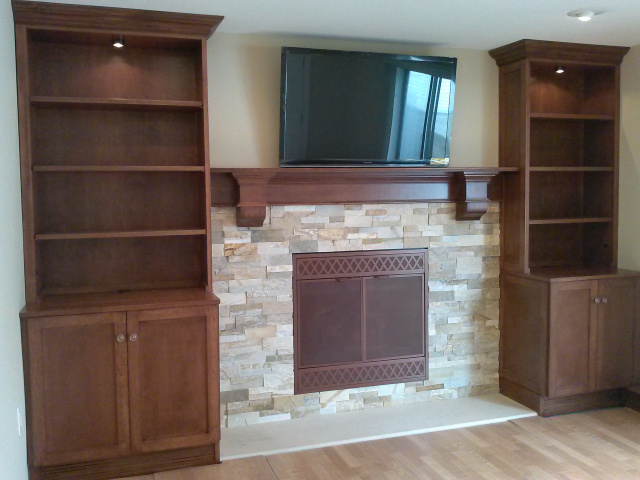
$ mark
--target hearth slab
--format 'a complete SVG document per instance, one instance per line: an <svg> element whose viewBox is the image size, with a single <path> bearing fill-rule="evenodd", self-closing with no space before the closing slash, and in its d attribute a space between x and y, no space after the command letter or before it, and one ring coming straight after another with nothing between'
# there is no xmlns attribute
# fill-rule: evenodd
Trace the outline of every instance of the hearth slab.
<svg viewBox="0 0 640 480"><path fill-rule="evenodd" d="M231 428L222 429L221 454L223 461L233 459L261 455L270 455L343 444L424 433L428 432L503 422L518 418L536 416L535 412L499 394L444 400L440 400L327 415L316 415L304 418Z"/></svg>

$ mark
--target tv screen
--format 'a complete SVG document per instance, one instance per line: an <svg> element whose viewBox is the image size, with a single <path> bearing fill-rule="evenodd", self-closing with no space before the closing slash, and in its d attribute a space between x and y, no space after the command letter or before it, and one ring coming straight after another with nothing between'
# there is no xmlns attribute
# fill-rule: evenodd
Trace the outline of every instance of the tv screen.
<svg viewBox="0 0 640 480"><path fill-rule="evenodd" d="M448 166L457 58L340 51L282 47L280 143L280 166Z"/></svg>

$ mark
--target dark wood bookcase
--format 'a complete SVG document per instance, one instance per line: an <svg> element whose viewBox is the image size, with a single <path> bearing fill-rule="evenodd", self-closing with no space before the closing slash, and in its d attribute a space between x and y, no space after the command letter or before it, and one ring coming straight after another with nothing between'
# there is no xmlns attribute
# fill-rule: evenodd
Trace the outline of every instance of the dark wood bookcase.
<svg viewBox="0 0 640 480"><path fill-rule="evenodd" d="M28 457L31 478L109 478L219 461L218 301L211 290L210 191L206 66L206 41L221 21L222 17L20 1L14 1L24 238L26 307L21 311L27 399ZM112 45L120 37L125 42L122 49Z"/></svg>
<svg viewBox="0 0 640 480"><path fill-rule="evenodd" d="M546 415L620 404L623 400L622 389L634 383L634 331L640 328L636 291L640 273L617 270L619 93L620 65L629 48L525 40L489 51L500 67L500 167L518 167L518 172L504 174L504 200L502 214L500 387L502 392Z"/></svg>

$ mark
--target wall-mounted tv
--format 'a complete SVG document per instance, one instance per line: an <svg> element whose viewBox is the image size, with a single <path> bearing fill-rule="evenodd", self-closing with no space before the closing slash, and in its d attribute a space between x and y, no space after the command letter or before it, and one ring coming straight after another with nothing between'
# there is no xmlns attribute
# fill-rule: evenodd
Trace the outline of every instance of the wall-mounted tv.
<svg viewBox="0 0 640 480"><path fill-rule="evenodd" d="M281 71L280 166L381 166L448 166L449 158L457 60L449 57L420 56L283 47Z"/></svg>

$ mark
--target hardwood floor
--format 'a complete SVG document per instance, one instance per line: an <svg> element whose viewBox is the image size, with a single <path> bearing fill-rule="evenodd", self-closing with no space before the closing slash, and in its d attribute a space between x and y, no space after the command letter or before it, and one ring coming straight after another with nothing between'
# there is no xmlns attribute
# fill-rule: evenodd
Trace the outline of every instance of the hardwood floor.
<svg viewBox="0 0 640 480"><path fill-rule="evenodd" d="M134 478L136 480L243 480L247 479L264 480L428 479L640 479L640 413L627 408L617 408L548 418L532 417L497 424L452 430L275 455L225 461L220 465L187 469Z"/></svg>

